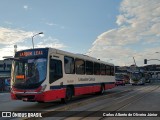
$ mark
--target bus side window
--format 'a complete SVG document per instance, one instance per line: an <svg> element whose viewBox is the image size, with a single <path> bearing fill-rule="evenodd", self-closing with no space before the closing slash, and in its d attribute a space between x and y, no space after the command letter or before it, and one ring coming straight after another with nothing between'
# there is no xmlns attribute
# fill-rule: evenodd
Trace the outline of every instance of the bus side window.
<svg viewBox="0 0 160 120"><path fill-rule="evenodd" d="M106 68L105 64L101 64L101 75L106 75Z"/></svg>
<svg viewBox="0 0 160 120"><path fill-rule="evenodd" d="M76 59L75 62L76 74L85 74L85 61L81 59Z"/></svg>
<svg viewBox="0 0 160 120"><path fill-rule="evenodd" d="M62 62L60 60L50 59L50 67L49 71L50 69L49 78L49 82L50 84L59 79L63 77L62 70Z"/></svg>
<svg viewBox="0 0 160 120"><path fill-rule="evenodd" d="M93 75L93 62L89 61L86 61L86 74L89 75Z"/></svg>
<svg viewBox="0 0 160 120"><path fill-rule="evenodd" d="M111 75L114 76L114 68L115 67L111 66Z"/></svg>
<svg viewBox="0 0 160 120"><path fill-rule="evenodd" d="M110 66L108 65L106 65L106 75L111 75Z"/></svg>
<svg viewBox="0 0 160 120"><path fill-rule="evenodd" d="M94 75L100 75L100 63L94 63Z"/></svg>
<svg viewBox="0 0 160 120"><path fill-rule="evenodd" d="M64 63L65 73L68 74L75 74L75 67L74 62L74 58L66 56L64 58Z"/></svg>

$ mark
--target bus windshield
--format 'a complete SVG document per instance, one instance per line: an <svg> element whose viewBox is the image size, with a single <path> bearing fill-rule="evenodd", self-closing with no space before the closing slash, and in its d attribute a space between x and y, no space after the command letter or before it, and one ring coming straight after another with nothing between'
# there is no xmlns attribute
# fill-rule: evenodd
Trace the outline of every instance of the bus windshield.
<svg viewBox="0 0 160 120"><path fill-rule="evenodd" d="M142 74L140 73L133 73L131 76L132 79L135 80L140 80L142 76Z"/></svg>
<svg viewBox="0 0 160 120"><path fill-rule="evenodd" d="M31 89L38 88L42 83L45 79L46 78L47 68L47 59L45 58L39 58L35 59L26 59L15 61L14 60L13 67L13 74L12 79L13 85L15 88L24 89Z"/></svg>

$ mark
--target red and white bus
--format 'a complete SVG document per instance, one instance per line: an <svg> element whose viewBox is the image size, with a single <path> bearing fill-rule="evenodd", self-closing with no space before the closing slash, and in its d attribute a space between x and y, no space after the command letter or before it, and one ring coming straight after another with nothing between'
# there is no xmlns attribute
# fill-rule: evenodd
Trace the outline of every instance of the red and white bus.
<svg viewBox="0 0 160 120"><path fill-rule="evenodd" d="M104 62L88 56L79 54L75 54L52 48L39 48L35 49L30 49L16 52L13 59L11 77L11 98L14 100L32 101L39 102L49 102L57 99L61 99L64 102L71 100L72 96L76 96L84 94L93 93L102 93L106 90L115 87L114 65L110 63Z"/></svg>

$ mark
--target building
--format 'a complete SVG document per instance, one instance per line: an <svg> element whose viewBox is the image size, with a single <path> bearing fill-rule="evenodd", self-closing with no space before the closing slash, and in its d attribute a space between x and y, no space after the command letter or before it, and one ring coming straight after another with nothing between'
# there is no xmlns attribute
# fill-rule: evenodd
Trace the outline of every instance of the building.
<svg viewBox="0 0 160 120"><path fill-rule="evenodd" d="M10 60L0 60L0 91L5 91L10 89L10 83L11 71L11 67L12 61Z"/></svg>
<svg viewBox="0 0 160 120"><path fill-rule="evenodd" d="M149 74L151 79L160 79L160 65L152 64L154 65L148 65L144 66L144 68L148 74Z"/></svg>

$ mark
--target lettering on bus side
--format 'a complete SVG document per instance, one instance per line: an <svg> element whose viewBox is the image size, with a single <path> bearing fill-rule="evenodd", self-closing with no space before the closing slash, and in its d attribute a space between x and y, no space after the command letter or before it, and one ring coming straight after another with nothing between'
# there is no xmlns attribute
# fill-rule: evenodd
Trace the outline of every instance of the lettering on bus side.
<svg viewBox="0 0 160 120"><path fill-rule="evenodd" d="M74 83L74 80L67 80L67 83Z"/></svg>
<svg viewBox="0 0 160 120"><path fill-rule="evenodd" d="M78 81L95 81L95 78L78 78Z"/></svg>

